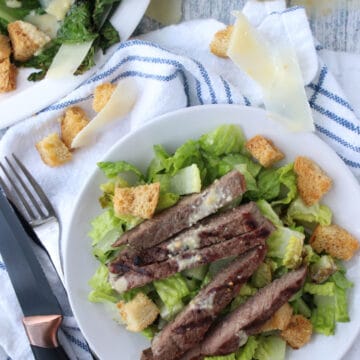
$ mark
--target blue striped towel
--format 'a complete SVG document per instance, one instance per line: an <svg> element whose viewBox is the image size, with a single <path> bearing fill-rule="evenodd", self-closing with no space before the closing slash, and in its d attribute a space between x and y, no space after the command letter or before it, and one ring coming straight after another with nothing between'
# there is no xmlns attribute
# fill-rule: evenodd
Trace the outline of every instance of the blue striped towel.
<svg viewBox="0 0 360 360"><path fill-rule="evenodd" d="M260 89L227 59L218 58L209 53L208 46L214 33L225 26L215 20L202 20L169 27L121 44L116 52L102 69L68 96L45 109L35 116L9 129L0 143L0 156L15 152L36 176L59 214L64 228L69 224L72 202L94 165L119 138L148 122L155 116L184 107L205 104L241 104L251 106L261 106L262 102ZM105 82L117 82L125 78L131 78L136 84L139 90L139 97L132 111L126 118L111 124L111 131L104 131L93 145L79 149L74 153L73 160L59 169L51 169L42 163L34 147L35 143L51 132L59 131L58 119L65 108L71 105L79 105L88 111L89 116L93 115L91 108L93 90L98 85ZM301 62L304 78L310 77L313 68L317 69L306 88L316 127L317 134L333 148L350 168L356 177L360 180L360 123L336 80L322 60L322 50L319 46L312 54L303 53ZM31 359L31 353L21 323L21 313L3 263L0 257L0 279L2 286L0 301L0 358L25 359ZM68 309L60 339L73 359L89 359L90 355L88 347ZM290 16L306 21L303 25L304 31L310 32L303 9L295 8L285 12ZM66 298L60 294L60 301L66 305ZM305 66L306 60L315 59L315 63L310 61Z"/></svg>

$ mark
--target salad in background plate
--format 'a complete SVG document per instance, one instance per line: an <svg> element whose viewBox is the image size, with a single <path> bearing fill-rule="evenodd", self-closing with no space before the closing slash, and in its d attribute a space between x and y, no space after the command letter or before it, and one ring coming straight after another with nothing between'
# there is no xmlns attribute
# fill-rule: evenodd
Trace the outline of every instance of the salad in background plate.
<svg viewBox="0 0 360 360"><path fill-rule="evenodd" d="M294 161L281 166L277 164L284 156L271 140L262 136L256 136L248 140L238 125L222 125L194 140L188 140L173 153L160 144L154 145L154 157L144 174L133 164L123 161L98 163L108 180L100 186L103 194L99 200L104 212L93 220L91 233L93 254L99 262L99 267L89 283L92 289L89 295L89 301L117 304L118 319L131 331L141 332L148 338L160 337L161 333L196 301L198 294L211 284L221 272L225 272L231 260L226 256L216 261L208 261L200 266L191 260L169 277L149 279L145 285L126 291L115 292L113 282L109 281L109 264L116 263L128 252L129 245L113 246L116 241L132 229L157 219L158 213L165 214L167 210L177 206L189 194L199 193L232 172L239 172L245 177L246 191L235 200L231 199L218 213L223 214L231 208L239 208L252 202L275 227L266 240L266 257L216 318L221 319L241 307L275 281L303 266L307 266L307 277L298 292L273 308L272 313L263 317L261 327L247 337L236 351L213 357L220 354L205 354L207 359L285 359L286 342L295 349L301 347L310 341L312 332L328 335L335 334L337 322L349 322L347 292L353 285L346 277L346 270L341 261L350 259L359 246L358 241L344 229L332 223L332 210L319 202L331 186L331 179L309 158L298 156ZM146 220L142 214L144 186L160 184L154 209L155 218ZM148 256L156 245L140 250L135 250L134 267L146 272L148 268L142 262L142 257ZM181 251L192 250L202 252L202 247L197 244L194 249L187 241L187 247ZM114 205L118 200L117 189L121 189L120 195L121 207ZM120 277L125 277L127 270L121 270ZM125 194L131 194L131 200L125 199ZM201 343L202 337L195 340ZM198 225L191 225L190 230ZM170 253L168 257L176 256Z"/></svg>

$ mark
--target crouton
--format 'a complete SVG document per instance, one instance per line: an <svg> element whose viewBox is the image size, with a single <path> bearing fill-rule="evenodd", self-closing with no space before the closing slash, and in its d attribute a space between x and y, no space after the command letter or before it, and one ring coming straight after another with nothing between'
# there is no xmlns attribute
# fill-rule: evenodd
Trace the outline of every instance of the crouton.
<svg viewBox="0 0 360 360"><path fill-rule="evenodd" d="M332 181L330 177L313 161L308 158L304 157L296 157L294 164L294 170L297 175L297 188L302 199L307 206L310 206L318 202L330 189L332 185Z"/></svg>
<svg viewBox="0 0 360 360"><path fill-rule="evenodd" d="M11 51L11 49L9 39L7 36L0 34L0 61L4 60L10 57Z"/></svg>
<svg viewBox="0 0 360 360"><path fill-rule="evenodd" d="M139 292L130 302L126 303L123 300L116 304L118 308L123 321L125 322L127 330L135 332L139 332L143 330L153 323L156 319L159 314L159 310L152 300L142 292Z"/></svg>
<svg viewBox="0 0 360 360"><path fill-rule="evenodd" d="M276 162L281 160L284 158L284 154L274 145L272 141L260 135L256 135L256 136L248 140L245 145L247 149L251 154L261 165L265 167L269 167Z"/></svg>
<svg viewBox="0 0 360 360"><path fill-rule="evenodd" d="M351 234L344 229L337 225L333 224L333 225L326 226L318 225L315 229L310 239L310 244L315 251L319 253L324 251L329 254L335 258L345 260L351 259L355 252L355 251L359 249L359 244L358 240L354 238Z"/></svg>
<svg viewBox="0 0 360 360"><path fill-rule="evenodd" d="M293 314L293 310L291 306L287 303L284 304L284 305L280 307L270 319L261 327L260 332L263 332L275 330L285 330L290 322L291 318Z"/></svg>
<svg viewBox="0 0 360 360"><path fill-rule="evenodd" d="M52 167L59 166L69 161L72 157L71 153L67 147L61 140L57 133L52 133L46 137L36 144L36 148L38 151L44 163Z"/></svg>
<svg viewBox="0 0 360 360"><path fill-rule="evenodd" d="M96 87L94 91L94 96L93 103L92 108L93 106L94 111L99 112L103 109L109 100L113 93L117 85L109 83L105 83Z"/></svg>
<svg viewBox="0 0 360 360"><path fill-rule="evenodd" d="M215 33L215 34L210 44L210 51L215 55L219 57L228 58L227 51L230 39L234 27L235 26L231 25L223 29Z"/></svg>
<svg viewBox="0 0 360 360"><path fill-rule="evenodd" d="M19 20L9 24L7 28L8 30L10 39L12 44L14 55L15 60L21 61L25 61L29 59L40 49L47 43L51 40L50 37L33 25L23 21Z"/></svg>
<svg viewBox="0 0 360 360"><path fill-rule="evenodd" d="M61 139L70 150L72 142L75 137L89 122L89 120L84 110L79 107L74 106L67 108L61 120Z"/></svg>
<svg viewBox="0 0 360 360"><path fill-rule="evenodd" d="M150 184L143 185L127 188L121 188L119 187L115 188L114 197L113 199L114 209L117 214L128 214L141 217L142 218L148 219L152 217L155 211L158 202L160 190L160 183L154 183Z"/></svg>
<svg viewBox="0 0 360 360"><path fill-rule="evenodd" d="M0 93L8 92L13 90L16 89L16 84L17 68L12 64L11 63L9 58L7 58L1 61L0 62Z"/></svg>
<svg viewBox="0 0 360 360"><path fill-rule="evenodd" d="M281 337L294 349L298 349L300 348L310 341L312 333L313 328L312 327L312 323L308 319L301 315L293 315L287 328L280 333Z"/></svg>

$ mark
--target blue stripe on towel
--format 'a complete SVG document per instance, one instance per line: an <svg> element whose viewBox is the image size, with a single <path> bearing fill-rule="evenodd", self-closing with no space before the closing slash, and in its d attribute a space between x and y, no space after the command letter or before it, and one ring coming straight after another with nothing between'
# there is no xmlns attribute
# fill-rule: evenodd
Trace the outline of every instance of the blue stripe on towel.
<svg viewBox="0 0 360 360"><path fill-rule="evenodd" d="M0 269L6 271L6 267L4 263L0 261Z"/></svg>
<svg viewBox="0 0 360 360"><path fill-rule="evenodd" d="M65 335L68 339L71 342L79 347L83 350L90 353L90 349L88 345L84 342L78 339L72 335L68 333L69 332L63 330L63 331Z"/></svg>

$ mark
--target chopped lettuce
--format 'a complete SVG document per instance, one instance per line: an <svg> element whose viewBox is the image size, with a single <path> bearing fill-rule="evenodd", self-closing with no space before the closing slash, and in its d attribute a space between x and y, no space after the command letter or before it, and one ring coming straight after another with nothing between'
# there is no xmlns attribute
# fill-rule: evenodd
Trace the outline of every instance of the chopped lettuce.
<svg viewBox="0 0 360 360"><path fill-rule="evenodd" d="M106 302L108 301L113 303L118 301L118 296L116 292L112 288L108 281L108 277L109 271L106 265L101 264L98 268L93 276L89 281L89 284L92 289L88 296L89 301L94 302Z"/></svg>
<svg viewBox="0 0 360 360"><path fill-rule="evenodd" d="M207 152L213 155L218 156L233 153L240 153L246 140L242 130L239 126L233 125L223 125L210 132L201 136L199 142L202 149Z"/></svg>
<svg viewBox="0 0 360 360"><path fill-rule="evenodd" d="M295 173L293 169L293 163L291 163L277 169L278 178L281 185L280 194L281 196L284 192L286 195L280 199L272 202L272 205L289 204L297 195L296 177Z"/></svg>
<svg viewBox="0 0 360 360"><path fill-rule="evenodd" d="M189 294L189 290L187 286L185 278L179 273L178 273L170 277L163 279L154 281L153 284L157 293L162 301L170 312L179 307L180 303L182 306L182 299Z"/></svg>
<svg viewBox="0 0 360 360"><path fill-rule="evenodd" d="M136 180L140 180L140 181L144 180L144 177L141 171L133 165L125 161L110 162L108 161L106 162L100 162L97 164L99 168L103 171L106 176L110 179L117 177L120 174L130 173L136 176Z"/></svg>
<svg viewBox="0 0 360 360"><path fill-rule="evenodd" d="M257 341L255 336L250 336L247 341L245 345L240 348L236 354L236 360L252 360L255 354L256 349L258 345L258 341Z"/></svg>
<svg viewBox="0 0 360 360"><path fill-rule="evenodd" d="M253 161L249 156L239 153L234 153L226 155L221 160L233 167L237 165L242 164L246 165L247 169L252 176L255 177L258 175L261 169L261 165Z"/></svg>
<svg viewBox="0 0 360 360"><path fill-rule="evenodd" d="M199 168L195 163L189 166L179 170L174 176L170 177L169 182L169 191L174 194L183 195L200 192L201 188L201 177Z"/></svg>
<svg viewBox="0 0 360 360"><path fill-rule="evenodd" d="M159 199L158 202L156 209L156 212L161 211L176 204L179 201L180 197L178 194L176 194L169 192L165 192L167 193L160 193Z"/></svg>
<svg viewBox="0 0 360 360"><path fill-rule="evenodd" d="M316 283L322 283L326 281L331 275L337 271L337 267L334 260L331 256L327 255L322 255L317 261L311 264L309 269L310 271L310 276L312 280Z"/></svg>
<svg viewBox="0 0 360 360"><path fill-rule="evenodd" d="M259 265L259 266L256 270L251 277L251 285L252 285L257 288L261 288L265 286L271 282L272 280L272 274L270 265L264 262Z"/></svg>
<svg viewBox="0 0 360 360"><path fill-rule="evenodd" d="M283 224L279 217L273 209L271 205L265 200L263 199L261 199L256 202L256 203L262 214L276 226L283 226Z"/></svg>
<svg viewBox="0 0 360 360"><path fill-rule="evenodd" d="M259 336L258 339L258 344L255 351L254 359L261 360L284 360L285 358L286 346L286 342L277 336Z"/></svg>
<svg viewBox="0 0 360 360"><path fill-rule="evenodd" d="M300 314L307 318L310 318L312 313L311 314L311 310L307 304L303 299L304 298L300 297L290 302L290 304L292 307L295 314Z"/></svg>
<svg viewBox="0 0 360 360"><path fill-rule="evenodd" d="M296 268L301 262L302 258L302 252L305 235L300 232L284 227L278 227L270 236L267 240L268 250L267 256L269 257L281 259L282 265L290 269Z"/></svg>
<svg viewBox="0 0 360 360"><path fill-rule="evenodd" d="M238 165L234 165L234 168L238 170L239 170L240 173L244 175L245 180L246 184L246 191L256 192L258 189L256 180L251 174L248 170L247 165L245 164L236 164Z"/></svg>
<svg viewBox="0 0 360 360"><path fill-rule="evenodd" d="M322 225L330 225L332 218L332 213L330 209L325 205L321 205L317 203L311 206L306 206L300 197L298 197L291 203L288 209L286 216L286 220L289 225L294 225L296 221L310 223L318 223Z"/></svg>

